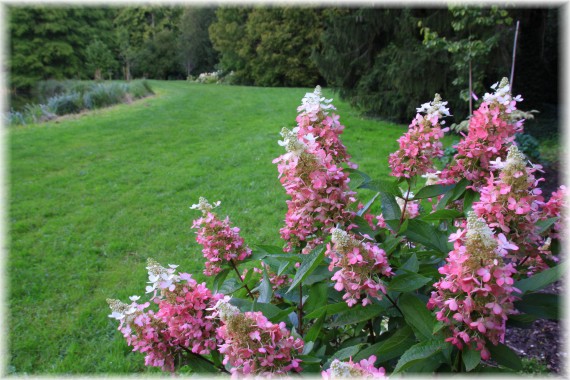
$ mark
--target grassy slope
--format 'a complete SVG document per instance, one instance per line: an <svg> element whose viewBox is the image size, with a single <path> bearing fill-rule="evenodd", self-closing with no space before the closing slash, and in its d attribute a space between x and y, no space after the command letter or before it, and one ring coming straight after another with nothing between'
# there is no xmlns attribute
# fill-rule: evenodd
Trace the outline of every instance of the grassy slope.
<svg viewBox="0 0 570 380"><path fill-rule="evenodd" d="M11 130L8 137L9 159L9 255L7 263L10 289L8 294L10 366L18 373L124 373L145 370L142 355L130 351L116 330L116 321L108 318L107 297L128 300L128 296L143 293L146 279L145 261L149 255L164 264L176 263L202 281L203 261L189 225L198 213L187 208L202 195L212 201L222 200L221 214L229 214L250 244L279 244L278 234L285 212L285 194L277 179L277 171L271 160L283 152L277 142L281 126L295 126L296 108L307 89L282 89L194 85L183 82L154 82L155 97L54 123ZM346 104L335 100L342 123L347 126L343 140L361 169L374 177L387 175L387 155L397 147L396 141L404 127L363 119Z"/></svg>

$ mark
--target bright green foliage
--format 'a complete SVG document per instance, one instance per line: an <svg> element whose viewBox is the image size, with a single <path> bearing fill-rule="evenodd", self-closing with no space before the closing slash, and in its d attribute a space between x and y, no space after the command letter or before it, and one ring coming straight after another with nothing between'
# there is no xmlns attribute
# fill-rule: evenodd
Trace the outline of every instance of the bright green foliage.
<svg viewBox="0 0 570 380"><path fill-rule="evenodd" d="M312 8L278 7L261 7L253 9L241 8L221 8L216 11L217 20L210 26L210 37L216 50L220 52L220 67L226 71L234 71L238 82L262 86L311 86L317 83L320 77L316 66L310 57L313 48L318 41L321 29L319 19L320 11Z"/></svg>
<svg viewBox="0 0 570 380"><path fill-rule="evenodd" d="M101 80L106 73L110 77L117 64L117 63L110 49L100 40L96 39L86 48L86 64L94 73L94 80Z"/></svg>
<svg viewBox="0 0 570 380"><path fill-rule="evenodd" d="M218 54L214 49L210 40L208 32L209 27L215 19L215 9L211 8L185 8L178 27L180 31L177 43L178 45L179 59L185 69L187 75L198 75L201 73L213 71L218 58Z"/></svg>
<svg viewBox="0 0 570 380"><path fill-rule="evenodd" d="M8 64L8 68L10 72L10 87L22 90L28 90L39 80L52 78L56 79L75 78L89 78L93 74L85 67L86 53L86 48L94 39L98 38L107 44L111 43L111 32L114 9L71 7L49 7L36 6L32 7L8 7L8 18L10 33L10 58Z"/></svg>
<svg viewBox="0 0 570 380"><path fill-rule="evenodd" d="M285 89L230 86L206 86L184 82L150 82L157 96L127 105L121 105L55 123L11 129L7 135L9 188L7 229L10 251L6 258L6 309L8 352L7 363L16 374L126 374L136 372L160 372L145 367L143 355L131 351L117 331L115 321L109 319L105 299L111 295L125 299L144 290L146 258L153 257L162 262L177 263L200 281L204 281L201 249L190 226L197 214L188 208L202 195L222 201L223 210L240 229L247 244L279 244L278 230L283 222L286 196L277 178L277 170L271 161L281 153L279 127L294 123L299 99L310 89L302 88ZM375 178L388 175L387 154L396 149L401 126L363 119L345 103L334 100L346 128L343 141L361 168ZM268 129L268 123L275 123L277 127Z"/></svg>

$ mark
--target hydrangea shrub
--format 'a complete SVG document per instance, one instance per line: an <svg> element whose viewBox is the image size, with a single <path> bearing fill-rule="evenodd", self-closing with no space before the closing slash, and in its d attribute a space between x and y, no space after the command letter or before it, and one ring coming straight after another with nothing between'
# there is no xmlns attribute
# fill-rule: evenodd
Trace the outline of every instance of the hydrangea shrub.
<svg viewBox="0 0 570 380"><path fill-rule="evenodd" d="M388 157L393 180L371 178L357 169L340 138L344 130L331 100L325 99L319 86L301 100L296 128L281 130L284 153L273 161L288 198L284 226L279 230L284 246L256 246L240 237L239 228L213 211L221 202L210 204L203 196L192 208L202 213L192 225L202 249L206 276L214 276L212 288L197 283L189 273L176 272L176 264L165 267L149 258L148 302L136 303L141 297L133 296L130 304L109 298L109 306L128 345L145 356L145 364L174 372L187 365L193 372L226 373L234 377L291 375L297 373L320 375L326 379L341 377L382 377L403 373L515 371L523 368L517 355L505 344L506 326L528 327L536 318L558 318L558 296L536 292L559 279L562 272L559 249L566 205L566 188L562 186L547 198L540 189L540 166L529 162L516 145L515 134L522 131L524 121L512 116L521 97L512 97L507 79L494 85L474 113L451 161L442 161L445 118L451 113L440 96L420 106L407 131L399 140L399 149ZM357 200L357 188L365 199ZM380 213L371 212L375 202Z"/></svg>

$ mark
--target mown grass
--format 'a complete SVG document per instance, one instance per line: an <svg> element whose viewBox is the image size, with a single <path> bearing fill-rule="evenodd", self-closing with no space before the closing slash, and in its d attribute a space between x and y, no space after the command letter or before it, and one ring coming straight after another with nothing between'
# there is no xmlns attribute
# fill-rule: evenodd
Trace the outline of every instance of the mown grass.
<svg viewBox="0 0 570 380"><path fill-rule="evenodd" d="M295 126L296 109L307 89L258 88L191 84L184 82L152 82L155 97L45 124L11 129L7 137L9 182L8 213L9 242L7 307L9 327L8 343L10 372L34 374L77 373L125 373L146 371L141 354L131 352L116 329L117 323L107 317L109 310L105 301L108 297L128 300L128 296L143 293L146 280L145 260L151 256L163 264L176 263L202 281L203 260L190 226L198 212L188 209L200 196L223 201L219 213L230 215L249 244L280 244L278 232L284 218L286 197L277 177L276 167L270 162L284 151L277 143L280 128ZM374 177L387 176L387 156L397 148L397 139L406 127L364 119L342 101L334 100L346 130L342 137L359 168Z"/></svg>

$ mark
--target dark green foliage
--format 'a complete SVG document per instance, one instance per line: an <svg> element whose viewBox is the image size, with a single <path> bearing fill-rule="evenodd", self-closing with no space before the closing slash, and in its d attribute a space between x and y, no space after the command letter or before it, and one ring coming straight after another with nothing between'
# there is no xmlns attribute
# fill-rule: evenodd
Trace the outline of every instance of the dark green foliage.
<svg viewBox="0 0 570 380"><path fill-rule="evenodd" d="M445 14L444 10L427 11L419 9L344 9L328 9L324 11L324 31L321 36L320 48L314 55L320 71L329 84L339 88L340 94L365 112L380 115L385 118L402 121L415 114L415 107L433 98L433 92L448 93L446 55L427 52L423 46L417 25L419 20L427 18L439 22Z"/></svg>
<svg viewBox="0 0 570 380"><path fill-rule="evenodd" d="M538 141L532 136L528 134L524 133L520 133L515 135L515 141L519 148L526 156L531 162L536 163L540 162L540 156L539 145Z"/></svg>
<svg viewBox="0 0 570 380"><path fill-rule="evenodd" d="M93 79L100 80L105 76L112 77L113 72L117 65L117 62L113 54L105 43L98 39L96 39L87 46L86 51L86 65L93 73Z"/></svg>
<svg viewBox="0 0 570 380"><path fill-rule="evenodd" d="M176 39L177 33L171 30L163 29L152 38L147 40L135 56L135 62L133 65L132 71L135 77L140 77L158 79L181 79L185 78L184 72L182 71L182 67L178 62L176 43Z"/></svg>
<svg viewBox="0 0 570 380"><path fill-rule="evenodd" d="M179 26L180 33L177 41L179 58L180 62L185 70L186 75L198 75L201 73L214 71L214 67L218 60L218 54L214 49L210 40L208 32L209 27L215 19L215 8L186 8L180 19Z"/></svg>
<svg viewBox="0 0 570 380"><path fill-rule="evenodd" d="M58 95L49 99L48 104L48 108L53 111L57 115L61 115L77 113L81 110L83 105L82 98L80 94L76 92L71 93Z"/></svg>
<svg viewBox="0 0 570 380"><path fill-rule="evenodd" d="M234 71L237 82L262 86L313 86L321 81L316 65L310 58L312 50L318 40L321 28L319 20L320 10L309 8L279 7L239 8L223 7L216 11L217 20L210 27L210 37L216 50L220 52L220 66L225 71Z"/></svg>
<svg viewBox="0 0 570 380"><path fill-rule="evenodd" d="M30 7L19 7L13 6L8 8L8 18L10 34L9 43L10 58L8 62L8 69L10 73L10 85L12 89L22 91L29 91L38 80L47 79L59 79L70 78L85 79L91 76L90 70L85 66L86 56L86 48L94 39L99 39L109 46L112 44L112 20L115 12L115 8L51 7L36 6Z"/></svg>

